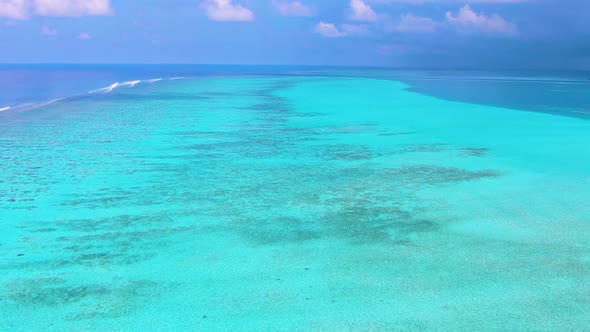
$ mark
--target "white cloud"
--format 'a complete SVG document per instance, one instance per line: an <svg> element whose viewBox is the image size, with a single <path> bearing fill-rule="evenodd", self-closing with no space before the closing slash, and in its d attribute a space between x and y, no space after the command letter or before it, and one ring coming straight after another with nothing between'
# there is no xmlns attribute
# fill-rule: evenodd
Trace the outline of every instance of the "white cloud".
<svg viewBox="0 0 590 332"><path fill-rule="evenodd" d="M85 16L94 16L109 15L113 12L111 7L110 0L0 0L0 17L7 17L13 19L26 19L30 17L31 12L40 16L70 17Z"/></svg>
<svg viewBox="0 0 590 332"><path fill-rule="evenodd" d="M345 36L345 33L337 29L335 25L332 23L319 22L315 27L315 31L325 37L340 37Z"/></svg>
<svg viewBox="0 0 590 332"><path fill-rule="evenodd" d="M85 33L81 33L78 37L80 39L87 40L92 38L92 37L89 33L83 32Z"/></svg>
<svg viewBox="0 0 590 332"><path fill-rule="evenodd" d="M41 32L42 34L50 36L55 36L59 34L59 31L56 29L52 29L46 26L43 26Z"/></svg>
<svg viewBox="0 0 590 332"><path fill-rule="evenodd" d="M37 15L44 16L72 17L83 16L100 16L112 14L112 9L110 4L110 0L34 0L34 8Z"/></svg>
<svg viewBox="0 0 590 332"><path fill-rule="evenodd" d="M419 32L426 33L435 32L440 24L429 17L425 17L415 16L411 14L408 14L401 16L401 22L396 26L395 30L402 32Z"/></svg>
<svg viewBox="0 0 590 332"><path fill-rule="evenodd" d="M319 22L315 27L315 32L325 37L334 37L357 36L361 36L368 35L370 32L366 25L346 24L342 24L340 28L336 27L334 23Z"/></svg>
<svg viewBox="0 0 590 332"><path fill-rule="evenodd" d="M282 15L287 16L294 16L309 17L315 15L314 9L301 3L300 1L273 1L273 4Z"/></svg>
<svg viewBox="0 0 590 332"><path fill-rule="evenodd" d="M205 9L206 14L211 20L218 21L254 21L255 17L252 11L246 8L241 5L234 5L231 0L206 0L201 4L201 8Z"/></svg>
<svg viewBox="0 0 590 332"><path fill-rule="evenodd" d="M6 18L22 20L28 18L28 3L24 0L0 0L0 17L6 17Z"/></svg>
<svg viewBox="0 0 590 332"><path fill-rule="evenodd" d="M488 16L482 13L481 14L473 11L469 5L466 5L460 9L456 15L449 11L446 14L447 21L462 27L475 27L484 31L493 32L498 32L508 34L512 34L516 33L516 27L497 14L495 14Z"/></svg>
<svg viewBox="0 0 590 332"><path fill-rule="evenodd" d="M368 5L361 0L350 0L350 6L352 10L350 17L352 20L365 21L377 21L378 17L374 10Z"/></svg>

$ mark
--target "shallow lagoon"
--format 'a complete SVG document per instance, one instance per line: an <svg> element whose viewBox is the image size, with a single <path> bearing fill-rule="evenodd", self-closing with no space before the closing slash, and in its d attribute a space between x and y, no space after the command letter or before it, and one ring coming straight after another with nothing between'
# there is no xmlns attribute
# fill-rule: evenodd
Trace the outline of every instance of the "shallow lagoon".
<svg viewBox="0 0 590 332"><path fill-rule="evenodd" d="M70 99L27 112L5 115L0 123L0 246L0 330L343 330L589 330L590 268L590 122L583 119L443 100L413 92L400 82L362 78L316 77L251 77L177 80L118 89L106 94Z"/></svg>

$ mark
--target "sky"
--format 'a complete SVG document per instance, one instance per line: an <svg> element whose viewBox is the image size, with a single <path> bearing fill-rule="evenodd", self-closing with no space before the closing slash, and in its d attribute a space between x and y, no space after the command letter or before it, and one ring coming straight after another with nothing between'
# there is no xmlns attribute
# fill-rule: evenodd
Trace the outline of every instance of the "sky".
<svg viewBox="0 0 590 332"><path fill-rule="evenodd" d="M0 63L163 63L339 65L425 68L590 69L590 0L287 0L0 0Z"/></svg>

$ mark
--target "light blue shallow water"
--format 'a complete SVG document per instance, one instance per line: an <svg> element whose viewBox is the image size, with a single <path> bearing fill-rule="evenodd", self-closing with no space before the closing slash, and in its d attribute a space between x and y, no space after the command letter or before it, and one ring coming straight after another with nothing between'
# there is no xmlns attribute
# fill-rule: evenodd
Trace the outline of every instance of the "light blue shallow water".
<svg viewBox="0 0 590 332"><path fill-rule="evenodd" d="M590 122L584 119L445 100L416 92L400 81L334 75L268 76L262 77L199 78L120 87L108 93L69 99L26 112L3 112L0 121L0 330L22 331L103 330L321 330L505 330L590 330L590 239Z"/></svg>

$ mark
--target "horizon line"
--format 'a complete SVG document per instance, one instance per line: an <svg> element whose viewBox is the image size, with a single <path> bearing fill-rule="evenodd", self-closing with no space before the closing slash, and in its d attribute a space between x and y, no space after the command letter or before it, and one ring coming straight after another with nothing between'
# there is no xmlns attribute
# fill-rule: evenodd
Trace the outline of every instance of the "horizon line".
<svg viewBox="0 0 590 332"><path fill-rule="evenodd" d="M463 70L477 71L498 70L521 71L590 71L590 68L586 69L580 68L543 68L533 67L525 68L505 67L501 66L491 67L460 67L452 66L446 67L442 66L436 67L391 66L375 65L376 66L366 65L356 65L344 64L340 65L318 64L258 64L236 63L143 63L107 62L99 62L95 63L91 62L0 62L0 66L214 66L255 67L297 67L340 68L377 69L402 70L446 70L450 71Z"/></svg>

